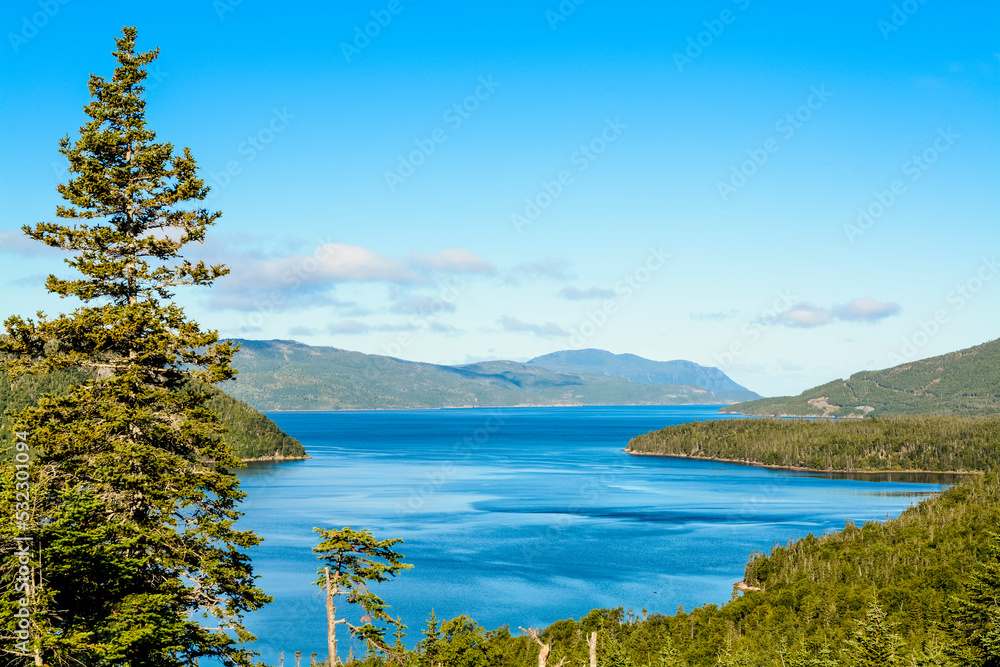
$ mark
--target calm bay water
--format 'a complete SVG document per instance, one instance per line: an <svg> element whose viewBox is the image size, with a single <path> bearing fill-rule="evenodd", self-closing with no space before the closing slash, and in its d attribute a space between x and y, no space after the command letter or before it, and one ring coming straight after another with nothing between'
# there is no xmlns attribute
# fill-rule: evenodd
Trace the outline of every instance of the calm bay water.
<svg viewBox="0 0 1000 667"><path fill-rule="evenodd" d="M355 412L269 413L278 426L304 443L313 459L279 464L253 464L239 473L248 495L240 525L266 538L252 553L260 584L276 601L246 619L259 640L254 647L273 665L283 650L290 664L293 651L325 653L325 609L315 580L314 526L368 528L379 538L398 537L406 541L397 547L415 567L379 590L410 629L407 644L416 643L432 607L440 620L466 613L486 627L544 626L562 618L582 616L593 608L620 606L668 614L702 604L727 602L750 554L798 536L840 529L848 517L858 523L898 515L904 508L943 487L933 483L837 479L713 462L627 455L622 451L631 436L673 424L726 417L710 406L541 408Z"/></svg>

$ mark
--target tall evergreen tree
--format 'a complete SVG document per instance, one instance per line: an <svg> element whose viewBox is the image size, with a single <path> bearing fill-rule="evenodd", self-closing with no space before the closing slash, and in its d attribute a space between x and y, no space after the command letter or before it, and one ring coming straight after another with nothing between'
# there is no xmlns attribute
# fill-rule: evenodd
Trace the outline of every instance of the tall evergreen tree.
<svg viewBox="0 0 1000 667"><path fill-rule="evenodd" d="M432 609L425 628L422 632L424 638L418 643L417 650L421 658L420 663L422 666L431 667L439 662L438 658L442 637L440 630L440 625L437 620L434 610Z"/></svg>
<svg viewBox="0 0 1000 667"><path fill-rule="evenodd" d="M313 550L324 564L316 573L320 576L314 583L325 590L328 627L328 660L330 665L335 665L338 659L336 631L338 625L344 625L352 635L365 643L370 653L382 652L388 654L395 660L400 658L385 639L386 627L378 627L377 622L403 630L407 627L398 619L393 618L388 614L389 605L369 588L370 584L387 582L404 570L414 566L402 562L404 556L394 551L394 545L403 541L399 539L377 540L369 530L355 530L349 527L339 529L313 528L322 538ZM348 603L358 605L364 613L356 624L336 615L336 596L345 596Z"/></svg>
<svg viewBox="0 0 1000 667"><path fill-rule="evenodd" d="M228 269L180 259L180 249L190 242L201 242L219 214L196 206L208 193L189 150L158 141L146 122L143 80L159 49L136 53L136 28L126 27L116 42L114 77L90 76L88 117L75 142L66 135L59 144L72 177L57 189L68 204L57 207L56 215L67 222L45 222L22 228L30 238L70 252L71 278L47 277L47 290L63 297L78 297L84 304L70 314L32 319L9 317L0 344L11 377L73 368L88 371L87 379L65 395L49 395L15 415L15 430L25 433L31 455L26 486L16 489L13 469L5 470L0 501L0 535L7 544L30 544L30 557L5 559L0 607L10 637L20 626L15 614L26 600L31 613L26 644L4 646L10 652L32 655L36 664L166 666L195 664L199 657L213 657L225 664L249 664L249 654L239 643L253 639L242 624L242 614L270 600L256 587L246 549L260 542L254 533L234 529L242 493L232 469L241 463L220 440L221 425L190 378L212 383L234 376L230 361L235 348L189 319L171 300L173 287L210 284ZM32 586L20 593L12 584L24 559ZM18 525L11 519L20 496L31 497Z"/></svg>
<svg viewBox="0 0 1000 667"><path fill-rule="evenodd" d="M902 642L900 637L892 632L892 624L886 620L886 615L878 605L873 603L866 612L866 619L855 633L854 638L848 642L851 655L857 667L890 667L901 663L899 651Z"/></svg>
<svg viewBox="0 0 1000 667"><path fill-rule="evenodd" d="M975 660L984 667L1000 667L1000 533L989 533L983 560L970 575L964 586L963 594L954 598L954 606L952 622L954 633L967 642L975 657L969 661Z"/></svg>

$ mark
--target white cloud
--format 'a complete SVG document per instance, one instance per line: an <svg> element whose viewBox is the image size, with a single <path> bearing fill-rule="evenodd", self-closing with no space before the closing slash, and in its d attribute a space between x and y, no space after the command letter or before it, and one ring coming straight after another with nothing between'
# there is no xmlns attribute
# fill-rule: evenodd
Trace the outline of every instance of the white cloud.
<svg viewBox="0 0 1000 667"><path fill-rule="evenodd" d="M341 243L327 243L317 247L311 255L296 255L264 261L257 265L251 280L258 279L270 283L313 285L350 281L381 281L397 283L409 283L424 282L424 278L414 273L400 262L360 246L353 246Z"/></svg>
<svg viewBox="0 0 1000 667"><path fill-rule="evenodd" d="M231 274L218 282L210 297L210 306L217 309L284 311L317 306L346 305L332 298L329 293L338 285L354 282L385 283L393 287L431 284L436 274L471 273L490 274L496 271L490 263L466 249L452 248L429 254L411 253L405 260L398 260L363 247L339 243L322 243L311 253L267 255L261 251L257 240L257 247L247 247L244 243L237 252L216 242L207 249L213 263L223 263L230 267ZM342 315L362 316L371 313L370 309L358 305L353 311L343 311Z"/></svg>
<svg viewBox="0 0 1000 667"><path fill-rule="evenodd" d="M780 313L774 318L775 322L791 327L810 328L816 327L831 323L834 319L831 310L819 307L809 303L800 303L793 306L788 310Z"/></svg>
<svg viewBox="0 0 1000 667"><path fill-rule="evenodd" d="M874 322L899 313L901 309L898 303L892 302L882 302L870 297L854 299L834 310L835 315L839 320L852 321Z"/></svg>
<svg viewBox="0 0 1000 667"><path fill-rule="evenodd" d="M871 297L855 298L843 305L838 305L828 308L820 307L808 302L799 303L771 318L770 322L798 328L812 328L822 326L836 321L873 323L897 314L901 311L899 304L892 302L882 302Z"/></svg>

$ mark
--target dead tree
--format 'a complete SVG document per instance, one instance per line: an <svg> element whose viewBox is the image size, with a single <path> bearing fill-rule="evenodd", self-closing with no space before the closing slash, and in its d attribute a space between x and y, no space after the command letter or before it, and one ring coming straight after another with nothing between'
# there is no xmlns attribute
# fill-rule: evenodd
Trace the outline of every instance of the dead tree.
<svg viewBox="0 0 1000 667"><path fill-rule="evenodd" d="M589 659L590 667L597 667L597 640L598 636L596 631L590 633L588 637Z"/></svg>
<svg viewBox="0 0 1000 667"><path fill-rule="evenodd" d="M538 635L537 631L532 628L526 629L519 627L521 631L528 634L539 647L538 663L538 667L547 667L547 661L551 648L551 644L544 643ZM555 667L562 667L568 661L565 657L559 661Z"/></svg>

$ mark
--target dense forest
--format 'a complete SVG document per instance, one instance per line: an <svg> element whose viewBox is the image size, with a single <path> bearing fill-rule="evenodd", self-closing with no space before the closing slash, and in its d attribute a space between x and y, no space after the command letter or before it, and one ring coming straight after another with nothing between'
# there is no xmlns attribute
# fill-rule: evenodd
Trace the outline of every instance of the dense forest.
<svg viewBox="0 0 1000 667"><path fill-rule="evenodd" d="M905 363L888 369L855 373L847 380L838 380L810 389L795 397L765 398L725 407L722 412L755 416L773 416L778 415L860 417L869 414L877 416L933 415L974 417L1000 414L1000 338L974 347L935 357Z"/></svg>
<svg viewBox="0 0 1000 667"><path fill-rule="evenodd" d="M1000 516L1000 474L992 471L973 475L934 498L923 501L894 519L857 526L849 521L843 530L774 546L770 554L752 554L746 567L744 592L720 607L713 604L671 615L619 609L594 610L579 619L561 620L538 632L539 641L549 647L547 665L589 665L589 635L597 632L597 664L603 667L783 666L787 667L979 665L993 667L1000 664ZM422 667L535 667L541 647L528 635L506 627L488 631L465 616L441 622L429 619L415 651L400 650L394 663ZM383 658L370 656L347 664L371 666L391 664Z"/></svg>
<svg viewBox="0 0 1000 667"><path fill-rule="evenodd" d="M223 438L234 450L238 457L245 459L272 458L301 458L307 455L301 443L278 428L276 424L265 416L244 403L233 398L216 388L206 384L192 385L188 389L208 392L211 397L208 402L208 407L219 414L221 420L228 430ZM11 418L9 413L34 403L38 397L48 393L64 394L73 386L85 380L87 375L78 371L60 371L51 374L38 376L25 376L12 383L6 374L0 374L0 451L6 452L12 442Z"/></svg>
<svg viewBox="0 0 1000 667"><path fill-rule="evenodd" d="M764 465L822 470L859 471L965 471L982 470L1000 459L1000 418L966 419L954 417L891 417L859 420L791 419L732 419L690 423L669 427L632 438L627 447L628 453L712 458Z"/></svg>

